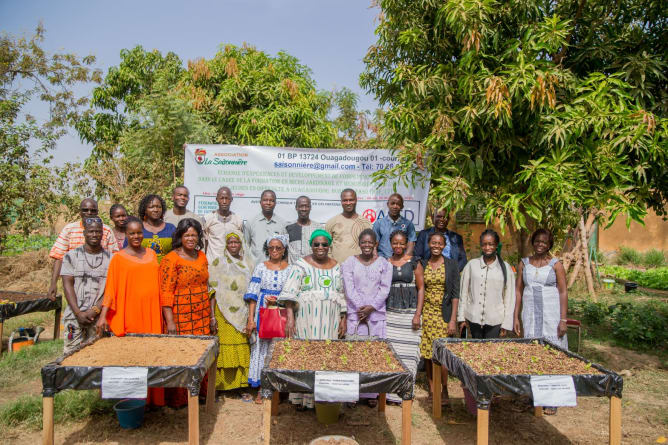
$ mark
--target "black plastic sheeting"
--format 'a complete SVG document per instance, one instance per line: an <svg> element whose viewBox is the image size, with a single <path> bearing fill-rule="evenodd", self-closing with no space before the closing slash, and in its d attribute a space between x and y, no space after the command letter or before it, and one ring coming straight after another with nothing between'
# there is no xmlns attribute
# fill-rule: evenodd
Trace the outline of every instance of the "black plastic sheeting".
<svg viewBox="0 0 668 445"><path fill-rule="evenodd" d="M447 344L466 342L472 343L491 342L503 342L530 343L536 341L542 345L548 344L553 348L561 351L570 356L589 363L585 358L564 349L544 339L538 338L506 339L482 339L440 338L433 341L433 359L447 368L448 372L459 379L476 399L478 409L489 409L489 405L493 396L497 395L506 396L532 396L530 381L531 375L511 375L507 374L491 375L479 375L467 364L447 349ZM615 396L621 398L623 386L623 380L621 376L596 364L592 363L592 367L604 373L602 374L578 375L572 375L577 396Z"/></svg>
<svg viewBox="0 0 668 445"><path fill-rule="evenodd" d="M62 296L57 296L54 302L45 296L42 298L38 298L31 300L27 300L14 303L4 304L0 304L0 322L4 322L7 319L33 312L47 312L51 310L58 310L62 308ZM11 294L5 298L11 300ZM8 293L10 292L3 291L3 293ZM18 295L22 293L14 293Z"/></svg>
<svg viewBox="0 0 668 445"><path fill-rule="evenodd" d="M276 369L269 368L274 348L277 342L285 340L279 339L273 341L267 353L261 375L262 396L268 398L272 396L272 391L310 393L314 392L315 370L298 370ZM401 361L391 344L385 340L371 340L376 342L380 341L386 343L389 347L397 361L403 367L401 372L383 372L373 373L359 372L360 393L395 393L404 400L413 400L414 379L412 374ZM327 340L308 340L312 342L323 342ZM349 342L350 340L331 340ZM355 341L367 341L365 340L351 340ZM355 372L353 371L341 371L345 372Z"/></svg>
<svg viewBox="0 0 668 445"><path fill-rule="evenodd" d="M205 352L193 366L170 366L148 367L148 387L187 387L191 395L198 395L202 380L211 365L217 358L219 347L219 341L217 336L171 335L139 334L128 334L127 337L161 337L192 338L211 342ZM65 358L90 345L90 343L44 366L41 371L44 397L52 397L58 392L65 389L75 389L80 390L101 388L101 384L103 367L91 367L61 366L62 362ZM215 379L215 375L208 377Z"/></svg>

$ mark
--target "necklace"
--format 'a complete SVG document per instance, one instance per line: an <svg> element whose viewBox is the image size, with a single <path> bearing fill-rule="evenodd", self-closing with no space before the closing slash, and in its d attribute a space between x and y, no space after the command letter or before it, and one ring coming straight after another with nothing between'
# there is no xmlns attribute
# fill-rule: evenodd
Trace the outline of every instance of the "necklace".
<svg viewBox="0 0 668 445"><path fill-rule="evenodd" d="M87 252L86 252L84 248L84 257L87 264L91 269L96 269L101 265L103 260L101 255L97 256L93 253L93 264L89 261Z"/></svg>

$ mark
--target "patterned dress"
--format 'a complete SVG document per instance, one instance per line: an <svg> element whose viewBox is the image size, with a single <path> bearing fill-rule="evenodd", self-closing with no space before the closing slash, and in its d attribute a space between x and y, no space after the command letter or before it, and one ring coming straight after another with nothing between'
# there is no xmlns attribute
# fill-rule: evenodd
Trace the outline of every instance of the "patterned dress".
<svg viewBox="0 0 668 445"><path fill-rule="evenodd" d="M445 290L445 264L441 264L438 269L434 270L428 264L424 269L424 279L425 291L424 304L422 318L422 336L420 346L420 351L423 358L431 360L433 355L432 348L433 341L438 338L442 338L447 337L448 324L443 320L442 309L442 303Z"/></svg>
<svg viewBox="0 0 668 445"><path fill-rule="evenodd" d="M267 307L265 296L279 296L290 273L290 267L280 270L271 270L266 267L264 262L260 262L255 268L245 295L244 300L257 302L255 312L255 320L257 327L257 332L259 332L260 326L259 314L262 307ZM251 355L248 381L251 387L259 387L260 383L261 371L264 366L265 357L272 340L270 339L261 339L255 334L252 336L256 339L251 346Z"/></svg>
<svg viewBox="0 0 668 445"><path fill-rule="evenodd" d="M560 309L560 300L554 265L559 261L555 257L546 265L538 268L530 264L529 258L523 258L524 267L523 272L523 278L524 288L522 298L522 322L525 337L544 338L568 350L568 341L567 334L560 338L557 334L561 314Z"/></svg>

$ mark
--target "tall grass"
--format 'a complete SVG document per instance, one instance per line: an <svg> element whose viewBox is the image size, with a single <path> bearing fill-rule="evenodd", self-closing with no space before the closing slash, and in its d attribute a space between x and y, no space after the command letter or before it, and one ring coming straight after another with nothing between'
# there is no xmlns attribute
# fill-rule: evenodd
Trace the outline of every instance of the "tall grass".
<svg viewBox="0 0 668 445"><path fill-rule="evenodd" d="M40 376L41 368L46 364L61 355L63 350L63 340L37 342L34 346L25 348L15 353L5 353L0 360L0 388L11 386L20 382L34 379Z"/></svg>
<svg viewBox="0 0 668 445"><path fill-rule="evenodd" d="M620 246L619 253L616 259L617 264L621 265L625 265L629 264L634 265L640 265L642 260L642 256L637 250L623 246Z"/></svg>
<svg viewBox="0 0 668 445"><path fill-rule="evenodd" d="M642 264L647 267L662 267L666 265L666 260L665 253L661 250L655 249L651 249L643 254L642 260Z"/></svg>

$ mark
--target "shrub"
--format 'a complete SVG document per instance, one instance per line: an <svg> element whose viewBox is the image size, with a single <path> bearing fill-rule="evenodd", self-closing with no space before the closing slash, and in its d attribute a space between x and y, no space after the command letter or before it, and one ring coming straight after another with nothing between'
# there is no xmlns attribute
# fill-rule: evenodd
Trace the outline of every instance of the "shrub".
<svg viewBox="0 0 668 445"><path fill-rule="evenodd" d="M668 290L668 267L658 267L644 271L624 268L620 266L601 266L599 269L603 274L613 276L624 280L628 280L636 282L641 286L654 289Z"/></svg>
<svg viewBox="0 0 668 445"><path fill-rule="evenodd" d="M611 316L611 328L613 337L621 344L640 349L646 349L660 347L664 347L668 341L668 331L665 326L668 321L668 304L657 302L648 302L639 304L625 303L615 304Z"/></svg>
<svg viewBox="0 0 668 445"><path fill-rule="evenodd" d="M644 253L642 260L642 264L648 267L662 267L666 265L666 260L664 252L661 250L655 249L651 249Z"/></svg>
<svg viewBox="0 0 668 445"><path fill-rule="evenodd" d="M642 261L642 257L640 253L634 249L622 246L621 245L619 253L617 257L617 263L620 265L631 264L635 265L639 265Z"/></svg>
<svg viewBox="0 0 668 445"><path fill-rule="evenodd" d="M28 251L38 250L46 248L49 250L55 241L55 237L40 235L31 235L27 236L16 234L6 235L1 241L0 246L0 253L4 256L18 255Z"/></svg>

